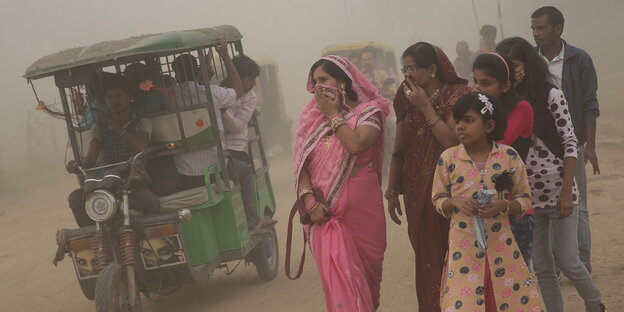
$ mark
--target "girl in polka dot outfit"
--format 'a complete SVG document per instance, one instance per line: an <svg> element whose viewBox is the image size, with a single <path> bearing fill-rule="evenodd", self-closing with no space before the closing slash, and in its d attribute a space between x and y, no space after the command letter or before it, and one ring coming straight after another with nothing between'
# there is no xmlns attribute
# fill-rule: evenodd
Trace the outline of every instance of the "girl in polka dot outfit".
<svg viewBox="0 0 624 312"><path fill-rule="evenodd" d="M496 143L503 135L507 125L505 116L494 98L481 93L472 93L462 98L454 105L453 114L456 124L456 133L461 144L446 150L441 156L436 168L433 186L432 199L438 213L451 220L449 235L449 250L441 286L441 306L443 312L458 311L545 311L536 277L532 275L522 257L511 231L507 214L511 213L519 217L530 208L532 199L525 167L517 152L511 147ZM479 190L495 190L495 181L501 182L501 177L511 177L501 194L488 205L480 206L474 198ZM486 249L479 248L473 220L475 215L483 217L487 245Z"/></svg>
<svg viewBox="0 0 624 312"><path fill-rule="evenodd" d="M535 129L533 137L533 145L529 150L526 162L529 181L534 198L533 202L535 223L533 242L533 266L544 294L543 299L549 311L557 312L564 311L563 301L555 270L555 260L563 272L573 284L584 300L587 311L603 311L600 292L593 283L590 273L579 258L577 235L578 212L576 205L579 199L579 194L574 179L577 157L578 145L564 93L548 82L549 72L548 67L529 42L520 37L505 39L497 47L497 51L510 56L517 69L516 74L518 82L516 88L522 96L530 101L534 111ZM556 251L553 257L553 246Z"/></svg>

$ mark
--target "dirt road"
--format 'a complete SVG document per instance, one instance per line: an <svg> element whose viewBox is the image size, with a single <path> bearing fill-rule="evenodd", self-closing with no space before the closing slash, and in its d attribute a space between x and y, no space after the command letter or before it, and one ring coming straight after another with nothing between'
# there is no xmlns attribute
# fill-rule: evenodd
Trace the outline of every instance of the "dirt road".
<svg viewBox="0 0 624 312"><path fill-rule="evenodd" d="M54 234L57 229L74 226L74 221L66 204L66 196L76 185L74 177L54 171L39 177L29 184L2 190L0 201L0 311L94 311L94 304L83 297L75 277L71 262L67 259L56 268L51 263L55 250ZM624 304L621 292L624 287L624 245L620 242L624 234L624 218L622 196L619 186L624 185L624 140L621 122L624 110L617 100L619 87L624 84L624 71L601 76L601 94L602 115L599 128L598 151L601 162L602 176L590 176L590 217L593 233L593 256L594 278L601 291L610 311L618 311ZM289 281L283 274L283 266L277 279L267 283L260 283L253 266L241 267L230 276L219 270L207 285L187 285L175 294L159 301L146 303L146 310L159 312L172 311L190 312L211 311L325 311L319 282L312 261L309 257L303 277L296 281ZM414 257L407 238L405 225L399 226L388 223L388 248L384 264L381 311L417 311L414 285ZM280 244L280 259L282 267L286 233L286 218L293 199L291 162L288 156L272 160L271 173L278 204L277 218L280 222L277 227ZM569 281L563 277L562 283L567 311L584 311L583 303ZM295 239L294 253L298 256L301 248L299 239Z"/></svg>

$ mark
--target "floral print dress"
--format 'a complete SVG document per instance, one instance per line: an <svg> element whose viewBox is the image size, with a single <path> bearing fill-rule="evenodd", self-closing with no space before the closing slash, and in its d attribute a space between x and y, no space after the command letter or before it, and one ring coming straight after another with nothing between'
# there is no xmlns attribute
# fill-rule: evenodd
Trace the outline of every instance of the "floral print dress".
<svg viewBox="0 0 624 312"><path fill-rule="evenodd" d="M545 310L536 277L530 272L522 257L510 228L508 216L500 214L484 220L488 249L478 248L474 227L473 216L467 216L456 207L450 216L449 246L444 273L441 285L441 302L442 312L458 311L485 312L485 295L486 265L488 265L496 304L498 311L533 311L537 312ZM504 198L512 198L520 203L524 212L530 208L532 198L525 167L517 152L509 146L493 143L492 150L487 159L483 170L479 170L467 153L463 145L456 146L448 149L442 154L438 162L433 183L432 199L437 211L444 216L442 209L443 202L452 197L473 197L479 189L495 190L494 179L505 171L512 172L513 187L504 194Z"/></svg>

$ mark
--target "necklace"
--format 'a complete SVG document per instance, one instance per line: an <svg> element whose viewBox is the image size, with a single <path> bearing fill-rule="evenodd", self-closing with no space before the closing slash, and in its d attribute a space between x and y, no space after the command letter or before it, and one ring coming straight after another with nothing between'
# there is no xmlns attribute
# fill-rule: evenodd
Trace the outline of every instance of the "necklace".
<svg viewBox="0 0 624 312"><path fill-rule="evenodd" d="M434 93L429 97L428 96L428 100L431 104L432 102L432 101L436 99L442 89L444 85L443 84L437 89L436 89Z"/></svg>

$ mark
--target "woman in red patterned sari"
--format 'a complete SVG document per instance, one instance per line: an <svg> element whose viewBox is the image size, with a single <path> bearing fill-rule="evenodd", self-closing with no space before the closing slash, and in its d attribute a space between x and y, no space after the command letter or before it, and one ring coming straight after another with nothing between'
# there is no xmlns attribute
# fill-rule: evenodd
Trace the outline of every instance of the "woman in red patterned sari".
<svg viewBox="0 0 624 312"><path fill-rule="evenodd" d="M397 118L397 127L394 148L386 197L390 216L395 223L402 224L398 215L402 215L398 194L403 193L406 216L408 223L408 234L415 253L416 277L416 288L420 311L439 311L440 285L444 259L448 244L449 223L436 212L430 199L435 165L441 153L447 148L458 144L454 131L455 125L452 115L453 106L457 99L470 92L467 81L458 77L452 64L446 55L437 47L425 42L419 42L406 49L402 56L403 72L406 78L399 89L394 100L394 107Z"/></svg>

